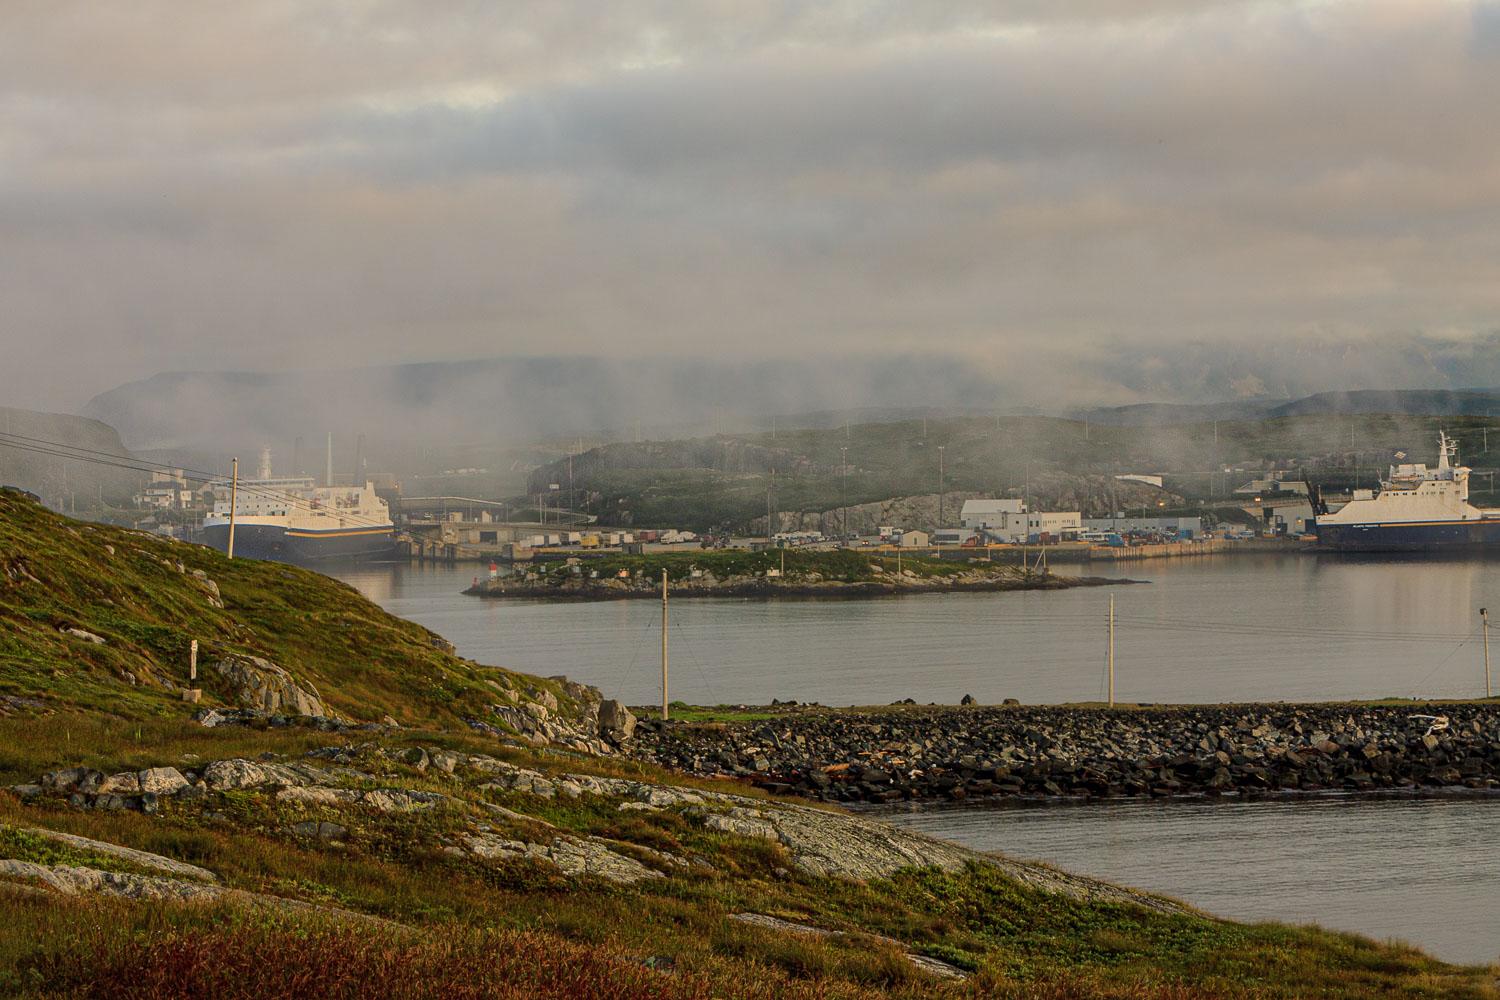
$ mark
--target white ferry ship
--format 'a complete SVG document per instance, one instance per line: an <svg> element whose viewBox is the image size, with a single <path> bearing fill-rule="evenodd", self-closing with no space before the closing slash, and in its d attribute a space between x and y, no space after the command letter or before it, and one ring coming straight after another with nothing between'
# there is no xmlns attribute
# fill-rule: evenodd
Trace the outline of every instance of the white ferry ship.
<svg viewBox="0 0 1500 1000"><path fill-rule="evenodd" d="M1454 463L1458 445L1440 431L1438 464L1434 469L1422 464L1392 465L1379 491L1357 490L1347 504L1330 514L1318 496L1310 497L1315 509L1318 547L1330 551L1363 552L1457 552L1500 547L1500 510L1476 508L1468 502L1469 468Z"/></svg>
<svg viewBox="0 0 1500 1000"><path fill-rule="evenodd" d="M377 495L372 484L346 487L316 486L312 477L270 477L269 455L263 455L259 478L240 480L236 489L229 480L217 480L209 484L215 498L213 511L205 517L202 530L203 541L224 552L228 549L232 493L235 556L299 563L338 559L364 558L391 553L396 539L387 503Z"/></svg>

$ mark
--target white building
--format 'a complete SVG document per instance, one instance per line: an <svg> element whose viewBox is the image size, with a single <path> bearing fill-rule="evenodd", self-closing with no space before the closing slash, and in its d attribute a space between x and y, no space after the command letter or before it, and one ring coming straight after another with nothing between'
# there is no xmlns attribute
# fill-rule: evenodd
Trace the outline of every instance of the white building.
<svg viewBox="0 0 1500 1000"><path fill-rule="evenodd" d="M158 484L146 488L142 493L135 495L134 500L138 506L165 509L185 509L192 506L193 490L175 485L162 485Z"/></svg>
<svg viewBox="0 0 1500 1000"><path fill-rule="evenodd" d="M1144 531L1190 538L1199 537L1202 533L1202 523L1199 517L1160 516L1156 515L1127 516L1127 512L1121 512L1115 517L1085 519L1084 526L1089 530L1121 533Z"/></svg>
<svg viewBox="0 0 1500 1000"><path fill-rule="evenodd" d="M1004 523L1007 515L1024 513L1026 508L1022 500L1016 499L977 499L965 501L961 510L960 521L962 527L970 529L989 528L996 527Z"/></svg>
<svg viewBox="0 0 1500 1000"><path fill-rule="evenodd" d="M961 522L967 534L978 532L986 536L983 540L995 540L1024 543L1033 535L1047 534L1055 538L1065 529L1077 529L1082 527L1081 512L1051 512L1029 511L1021 500L966 500L961 513Z"/></svg>

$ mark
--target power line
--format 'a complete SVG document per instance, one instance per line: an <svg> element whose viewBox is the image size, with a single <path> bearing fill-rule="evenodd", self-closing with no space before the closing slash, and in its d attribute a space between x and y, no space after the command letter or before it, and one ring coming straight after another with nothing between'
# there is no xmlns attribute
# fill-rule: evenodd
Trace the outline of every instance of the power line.
<svg viewBox="0 0 1500 1000"><path fill-rule="evenodd" d="M202 470L161 465L110 453L22 435L0 432L0 446L61 459L117 468L143 473L181 472L183 479L207 484L225 481L222 475ZM299 506L308 504L305 498L291 492L251 483L241 483L239 490L253 497L280 501ZM379 527L388 523L372 516L346 513L338 516L358 527Z"/></svg>

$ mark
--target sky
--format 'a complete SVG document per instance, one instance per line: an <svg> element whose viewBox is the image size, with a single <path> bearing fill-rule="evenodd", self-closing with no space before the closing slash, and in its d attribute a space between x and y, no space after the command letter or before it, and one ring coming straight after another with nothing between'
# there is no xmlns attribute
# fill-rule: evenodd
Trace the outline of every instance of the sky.
<svg viewBox="0 0 1500 1000"><path fill-rule="evenodd" d="M923 3L629 0L245 2L13 0L0 41L0 403L65 411L120 383L174 370L303 370L369 364L528 355L766 360L944 354L996 369L1023 361L1066 374L1071 358L1091 360L1047 390L1104 394L1100 359L1215 345L1339 344L1345 358L1404 337L1461 349L1500 330L1500 3L1105 0Z"/></svg>

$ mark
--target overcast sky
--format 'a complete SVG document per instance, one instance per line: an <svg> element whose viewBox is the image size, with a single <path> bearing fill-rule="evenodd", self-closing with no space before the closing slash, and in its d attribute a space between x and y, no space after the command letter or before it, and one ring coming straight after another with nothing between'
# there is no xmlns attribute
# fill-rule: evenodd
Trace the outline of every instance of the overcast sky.
<svg viewBox="0 0 1500 1000"><path fill-rule="evenodd" d="M277 369L521 354L661 354L752 358L945 351L986 359L1176 343L1427 335L1464 341L1500 325L1500 5L1423 0L1285 3L1172 0L1019 0L1009 3L635 2L199 2L12 0L0 36L0 403L72 410L97 391L166 369Z"/></svg>

